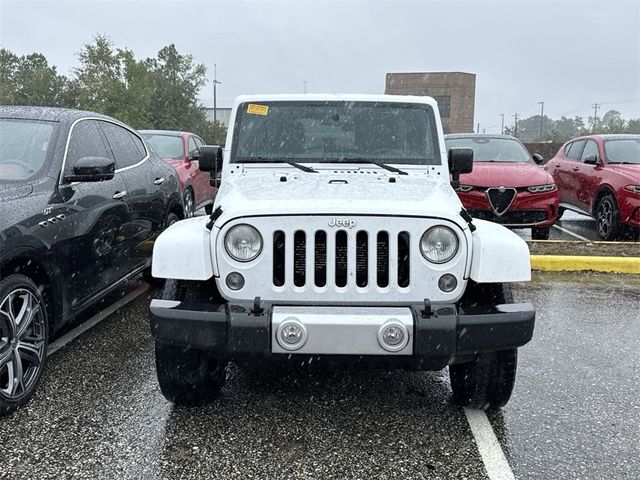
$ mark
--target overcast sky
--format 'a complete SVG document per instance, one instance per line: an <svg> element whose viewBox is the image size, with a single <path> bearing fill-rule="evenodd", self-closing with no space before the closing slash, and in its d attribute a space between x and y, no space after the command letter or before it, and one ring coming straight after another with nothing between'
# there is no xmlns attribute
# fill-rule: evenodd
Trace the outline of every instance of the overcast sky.
<svg viewBox="0 0 640 480"><path fill-rule="evenodd" d="M187 1L56 1L0 0L0 45L18 54L41 52L63 73L70 73L77 64L77 51L97 33L107 34L118 47L129 47L140 57L154 56L161 47L174 42L180 52L192 54L197 62L205 63L212 78L214 62L218 67L218 106L229 106L236 95L246 93L303 92L305 80L308 92L384 93L385 72L458 71L477 73L476 122L491 132L500 131L500 113L504 113L509 125L515 112L525 117L539 113L538 101L545 101L545 114L555 117L593 114L592 103L603 103L601 112L616 108L626 117L640 117L640 2L577 1L499 2L424 1L346 2L322 1L199 2ZM210 84L200 93L204 105L213 104Z"/></svg>

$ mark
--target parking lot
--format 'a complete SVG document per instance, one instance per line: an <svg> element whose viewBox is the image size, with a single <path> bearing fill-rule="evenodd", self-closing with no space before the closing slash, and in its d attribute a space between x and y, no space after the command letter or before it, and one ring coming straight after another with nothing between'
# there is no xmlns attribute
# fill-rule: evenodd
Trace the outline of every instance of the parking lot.
<svg viewBox="0 0 640 480"><path fill-rule="evenodd" d="M566 211L561 220L558 220L551 228L549 240L582 241L600 241L597 233L594 219L593 218L570 211ZM531 239L531 229L517 229L519 235L526 239ZM625 238L620 241L636 241L631 238Z"/></svg>
<svg viewBox="0 0 640 480"><path fill-rule="evenodd" d="M162 396L156 383L152 337L149 332L147 310L149 300L160 292L132 285L128 293L139 296L69 343L74 331L55 341L42 385L31 403L11 417L0 420L2 478L430 478L472 479L495 478L636 479L640 470L637 416L640 411L640 388L637 381L640 320L636 312L640 296L640 280L632 276L538 273L531 284L516 285L515 298L532 302L539 312L533 341L520 350L518 378L511 402L499 412L488 416L500 445L491 445L491 432L482 431L482 413L452 406L447 371L433 373L318 371L295 372L247 371L231 366L221 400L209 406L189 409L172 407ZM476 421L473 433L468 419ZM499 461L502 451L508 463Z"/></svg>

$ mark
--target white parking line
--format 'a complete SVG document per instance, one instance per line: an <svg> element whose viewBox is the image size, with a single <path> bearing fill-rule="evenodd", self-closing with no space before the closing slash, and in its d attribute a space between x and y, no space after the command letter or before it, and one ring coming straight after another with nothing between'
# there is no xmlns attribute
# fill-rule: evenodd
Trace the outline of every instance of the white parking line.
<svg viewBox="0 0 640 480"><path fill-rule="evenodd" d="M116 311L132 301L144 293L149 289L149 285L145 283L103 310L97 314L68 332L53 342L50 343L47 355L48 357L85 332L87 331Z"/></svg>
<svg viewBox="0 0 640 480"><path fill-rule="evenodd" d="M589 239L580 235L574 233L566 229L555 224L554 223L553 227L567 234L579 239L583 241L591 242L593 241Z"/></svg>
<svg viewBox="0 0 640 480"><path fill-rule="evenodd" d="M507 460L485 412L481 410L465 408L463 409L469 424L488 476L490 480L515 480L515 476Z"/></svg>

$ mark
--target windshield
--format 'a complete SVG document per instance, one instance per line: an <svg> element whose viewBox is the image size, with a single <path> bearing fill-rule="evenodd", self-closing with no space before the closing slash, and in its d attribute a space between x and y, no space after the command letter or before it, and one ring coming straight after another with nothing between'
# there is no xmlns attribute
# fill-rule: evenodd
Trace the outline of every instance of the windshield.
<svg viewBox="0 0 640 480"><path fill-rule="evenodd" d="M185 156L183 140L181 136L162 134L147 134L143 133L143 135L151 147L161 158L180 159L184 158Z"/></svg>
<svg viewBox="0 0 640 480"><path fill-rule="evenodd" d="M636 138L619 139L611 140L606 140L604 143L604 147L608 163L623 163L640 164L640 137Z"/></svg>
<svg viewBox="0 0 640 480"><path fill-rule="evenodd" d="M454 148L471 148L474 152L474 162L519 162L532 163L531 156L521 143L516 140L505 138L475 137L464 137L460 138L450 138L445 140L447 150Z"/></svg>
<svg viewBox="0 0 640 480"><path fill-rule="evenodd" d="M54 123L30 120L0 119L0 181L19 181L26 180L35 176L41 171L44 165L48 148L51 140L54 127Z"/></svg>
<svg viewBox="0 0 640 480"><path fill-rule="evenodd" d="M372 160L388 163L428 165L440 163L435 122L432 107L422 104L378 103L372 102L261 102L257 104L246 103L239 106L236 119L231 162L278 162L283 160L324 163Z"/></svg>

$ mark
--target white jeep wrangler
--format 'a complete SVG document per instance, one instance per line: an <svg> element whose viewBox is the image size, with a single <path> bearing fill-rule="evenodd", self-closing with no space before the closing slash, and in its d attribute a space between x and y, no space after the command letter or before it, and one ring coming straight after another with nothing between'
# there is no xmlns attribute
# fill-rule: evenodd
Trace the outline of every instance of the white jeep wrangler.
<svg viewBox="0 0 640 480"><path fill-rule="evenodd" d="M210 171L212 184L221 183L212 217L198 217L175 223L156 240L153 255L153 276L167 279L162 299L152 301L150 308L151 326L155 339L158 382L165 397L178 404L195 404L220 394L228 361L252 365L363 364L369 367L438 370L448 366L454 398L461 405L495 409L508 402L515 380L517 349L532 338L535 314L531 303L514 304L508 282L530 280L529 250L524 241L503 226L469 218L452 187L460 173L471 172L473 151L465 149L446 151L436 102L428 97L369 95L273 95L240 97L235 101L225 149L204 146L200 155L200 169Z"/></svg>

